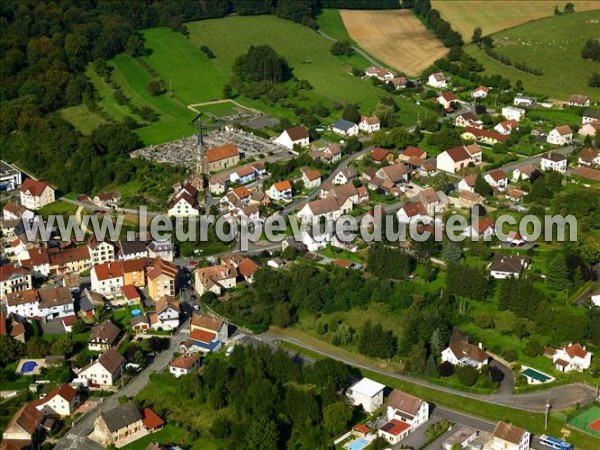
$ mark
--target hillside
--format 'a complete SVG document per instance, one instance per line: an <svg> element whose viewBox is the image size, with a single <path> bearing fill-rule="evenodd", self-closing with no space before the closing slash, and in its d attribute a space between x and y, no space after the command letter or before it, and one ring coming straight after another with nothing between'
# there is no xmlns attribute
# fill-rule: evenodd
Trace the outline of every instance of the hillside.
<svg viewBox="0 0 600 450"><path fill-rule="evenodd" d="M431 0L432 6L439 11L443 18L449 22L453 28L462 34L466 41L470 41L474 27L480 26L485 34L490 34L526 23L533 20L553 16L555 4L562 9L567 1L562 2L543 0L530 1L516 0L505 0L501 1L491 0L477 0L473 1L461 0L450 1L440 0ZM574 0L575 11L600 10L600 3L596 0L580 1Z"/></svg>
<svg viewBox="0 0 600 450"><path fill-rule="evenodd" d="M525 24L493 35L495 43L495 51L510 58L513 65L507 66L490 57L475 45L471 44L466 47L466 51L484 64L487 73L501 75L515 81L521 79L527 91L559 99L566 99L573 94L585 94L596 100L600 99L600 89L589 87L586 82L592 73L600 71L600 64L582 59L580 53L587 38L600 36L599 14L595 12L583 12L581 13L559 15ZM543 76L535 76L513 68L515 62L525 62L529 67L543 70Z"/></svg>

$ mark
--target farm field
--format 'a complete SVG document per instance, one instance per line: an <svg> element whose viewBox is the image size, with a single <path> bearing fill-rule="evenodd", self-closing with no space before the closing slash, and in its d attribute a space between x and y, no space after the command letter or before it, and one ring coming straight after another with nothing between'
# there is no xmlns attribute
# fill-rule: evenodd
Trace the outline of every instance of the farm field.
<svg viewBox="0 0 600 450"><path fill-rule="evenodd" d="M553 16L555 4L563 9L565 3L543 0L530 1L516 0L506 0L502 1L488 0L471 1L463 0L448 1L444 0L431 0L432 7L439 11L443 18L449 22L454 29L462 34L466 41L470 41L474 27L481 26L484 35L490 34L526 23L533 20ZM597 0L587 1L576 1L570 1L575 5L575 12L600 9L600 4Z"/></svg>
<svg viewBox="0 0 600 450"><path fill-rule="evenodd" d="M486 55L484 51L472 44L465 47L466 51L482 63L487 74L499 74L512 80L522 80L526 91L536 94L549 96L555 99L566 100L571 94L585 94L596 100L600 97L600 89L587 86L587 81L593 72L598 70L598 63L581 59L580 52L588 38L600 36L599 14L595 12L578 13L555 16L522 25L493 35L495 42L495 51L510 58L512 62L524 62L530 67L544 70L542 76L535 76L505 65Z"/></svg>
<svg viewBox="0 0 600 450"><path fill-rule="evenodd" d="M411 12L406 10L378 11L342 10L340 13L349 35L365 50L374 57L386 64L410 76L417 76L439 58L445 56L448 50Z"/></svg>

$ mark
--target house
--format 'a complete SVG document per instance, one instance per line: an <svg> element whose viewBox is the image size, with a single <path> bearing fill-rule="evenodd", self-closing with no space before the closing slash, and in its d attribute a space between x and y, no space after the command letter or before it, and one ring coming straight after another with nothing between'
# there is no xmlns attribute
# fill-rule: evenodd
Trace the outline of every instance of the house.
<svg viewBox="0 0 600 450"><path fill-rule="evenodd" d="M583 166L591 167L600 166L600 150L591 148L585 148L580 151L578 158L578 165Z"/></svg>
<svg viewBox="0 0 600 450"><path fill-rule="evenodd" d="M229 175L229 179L231 183L236 183L245 184L255 180L257 176L256 170L251 166L245 166L233 172Z"/></svg>
<svg viewBox="0 0 600 450"><path fill-rule="evenodd" d="M302 174L301 180L303 183L305 189L313 189L318 187L321 183L321 175L319 171L315 169L311 169L307 167L303 167L300 169Z"/></svg>
<svg viewBox="0 0 600 450"><path fill-rule="evenodd" d="M77 390L65 383L47 394L43 397L33 401L31 403L36 409L42 412L45 416L58 417L64 417L72 415L77 407L79 406L79 398Z"/></svg>
<svg viewBox="0 0 600 450"><path fill-rule="evenodd" d="M380 164L384 162L388 163L392 163L394 159L394 153L386 149L381 148L376 146L371 152L371 157L374 163Z"/></svg>
<svg viewBox="0 0 600 450"><path fill-rule="evenodd" d="M595 122L587 123L585 124L580 127L578 132L580 136L588 136L592 137L596 136L597 133L600 128L600 121L593 121Z"/></svg>
<svg viewBox="0 0 600 450"><path fill-rule="evenodd" d="M525 430L508 423L500 421L497 424L492 435L492 450L529 450L531 438L531 434Z"/></svg>
<svg viewBox="0 0 600 450"><path fill-rule="evenodd" d="M505 279L510 277L519 278L524 269L526 269L529 265L531 260L527 257L523 257L516 255L511 255L495 254L488 268L490 271L492 277L496 279Z"/></svg>
<svg viewBox="0 0 600 450"><path fill-rule="evenodd" d="M282 146L291 150L296 146L303 148L309 146L309 134L307 129L301 126L294 126L283 131L280 136L279 136L273 141Z"/></svg>
<svg viewBox="0 0 600 450"><path fill-rule="evenodd" d="M362 406L365 412L371 413L383 405L383 401L385 385L374 381L368 378L364 378L347 389L346 394L353 406Z"/></svg>
<svg viewBox="0 0 600 450"><path fill-rule="evenodd" d="M92 290L105 296L113 296L120 292L124 284L124 278L122 264L118 261L117 261L94 265L90 273L91 283L91 288Z"/></svg>
<svg viewBox="0 0 600 450"><path fill-rule="evenodd" d="M551 356L555 369L561 372L566 373L573 371L581 371L589 369L591 363L592 353L586 350L585 346L582 346L578 343L574 344L570 343L567 346L553 351L550 348L547 356Z"/></svg>
<svg viewBox="0 0 600 450"><path fill-rule="evenodd" d="M137 334L142 333L146 333L150 328L150 322L148 317L140 314L139 316L133 316L130 320L130 325L133 331Z"/></svg>
<svg viewBox="0 0 600 450"><path fill-rule="evenodd" d="M348 120L342 119L338 119L331 127L332 131L337 134L343 136L347 136L349 137L358 135L359 131L358 125Z"/></svg>
<svg viewBox="0 0 600 450"><path fill-rule="evenodd" d="M527 180L531 178L532 174L538 170L535 166L531 165L527 165L516 168L512 174L512 179L515 183L520 180Z"/></svg>
<svg viewBox="0 0 600 450"><path fill-rule="evenodd" d="M259 270L261 266L250 258L244 258L238 265L237 269L240 275L249 283L253 283L253 275Z"/></svg>
<svg viewBox="0 0 600 450"><path fill-rule="evenodd" d="M317 159L325 163L333 164L340 160L342 156L342 152L341 148L339 144L328 144L321 150L314 151L310 154L313 159L317 160Z"/></svg>
<svg viewBox="0 0 600 450"><path fill-rule="evenodd" d="M361 119L358 125L360 131L364 131L369 134L373 133L380 130L381 124L380 120L374 116L368 117L370 116L361 116Z"/></svg>
<svg viewBox="0 0 600 450"><path fill-rule="evenodd" d="M172 375L176 378L186 375L193 372L197 368L200 366L201 362L200 356L196 354L184 354L177 357L169 363L169 370Z"/></svg>
<svg viewBox="0 0 600 450"><path fill-rule="evenodd" d="M45 181L38 181L28 178L23 182L19 188L21 205L30 210L37 210L55 201L55 192Z"/></svg>
<svg viewBox="0 0 600 450"><path fill-rule="evenodd" d="M28 254L29 258L21 261L22 267L30 271L32 276L35 278L45 278L50 276L50 258L47 250L42 248L29 249ZM64 280L68 274L65 274Z"/></svg>
<svg viewBox="0 0 600 450"><path fill-rule="evenodd" d="M420 201L416 201L407 203L400 208L397 213L397 218L400 223L413 223L415 222L430 223L432 220L427 213L425 206Z"/></svg>
<svg viewBox="0 0 600 450"><path fill-rule="evenodd" d="M383 437L389 443L393 445L397 444L415 430L427 422L429 417L429 404L421 399L401 391L394 389L388 397L388 404L386 413L388 422L379 428L378 432L378 436Z"/></svg>
<svg viewBox="0 0 600 450"><path fill-rule="evenodd" d="M143 433L145 430L142 415L135 404L129 400L128 402L121 404L110 410L100 413L94 422L94 430L90 436L90 438L106 447L116 444L123 439L132 440L133 435L143 436L148 433Z"/></svg>
<svg viewBox="0 0 600 450"><path fill-rule="evenodd" d="M87 245L88 251L90 256L91 264L96 265L101 264L113 261L115 260L115 246L113 243L98 237L94 232L88 240Z"/></svg>
<svg viewBox="0 0 600 450"><path fill-rule="evenodd" d="M5 302L7 313L16 315L20 317L28 318L41 317L39 306L39 298L36 289L30 289L23 291L18 291L7 294Z"/></svg>
<svg viewBox="0 0 600 450"><path fill-rule="evenodd" d="M562 126L556 127L548 133L547 138L547 143L555 145L567 145L571 143L573 137L573 133L571 129L567 124Z"/></svg>
<svg viewBox="0 0 600 450"><path fill-rule="evenodd" d="M513 105L516 106L521 106L530 107L534 105L537 101L537 99L533 97L526 96L522 94L519 94L514 97L513 101Z"/></svg>
<svg viewBox="0 0 600 450"><path fill-rule="evenodd" d="M408 146L405 150L402 151L398 157L399 161L407 163L413 159L416 158L420 160L426 160L428 155L426 151L417 147L412 146Z"/></svg>
<svg viewBox="0 0 600 450"><path fill-rule="evenodd" d="M177 288L177 279L179 272L179 268L178 266L159 257L157 257L150 262L146 269L147 282L148 292L151 298L156 299L162 298L164 296L175 296Z"/></svg>
<svg viewBox="0 0 600 450"><path fill-rule="evenodd" d="M21 185L22 181L22 176L21 172L12 165L0 159L0 191L10 191L15 189Z"/></svg>
<svg viewBox="0 0 600 450"><path fill-rule="evenodd" d="M508 183L508 179L507 175L505 171L501 169L496 169L487 173L484 177L485 181L493 188L502 191L506 190Z"/></svg>
<svg viewBox="0 0 600 450"><path fill-rule="evenodd" d="M78 378L88 380L92 386L104 387L113 386L121 376L125 365L125 359L120 355L116 349L110 347L110 349L101 354L97 359L81 369L77 375Z"/></svg>
<svg viewBox="0 0 600 450"><path fill-rule="evenodd" d="M457 185L459 191L461 191L474 192L474 188L476 179L477 179L477 175L473 174L465 176Z"/></svg>
<svg viewBox="0 0 600 450"><path fill-rule="evenodd" d="M207 150L205 154L205 160L207 165L206 169L210 172L225 169L234 166L240 162L240 153L236 145L232 143L227 144L212 148Z"/></svg>
<svg viewBox="0 0 600 450"><path fill-rule="evenodd" d="M505 142L508 138L507 136L494 131L481 129L468 126L462 134L460 138L467 140L474 140L480 143L494 145L500 142Z"/></svg>
<svg viewBox="0 0 600 450"><path fill-rule="evenodd" d="M148 258L144 257L143 258L127 259L119 262L121 266L123 274L123 286L132 285L138 288L146 288L146 281L145 270L148 263Z"/></svg>
<svg viewBox="0 0 600 450"><path fill-rule="evenodd" d="M524 109L516 107L510 106L506 106L508 107L503 107L502 110L501 114L505 119L510 120L514 120L518 122L524 116L526 112Z"/></svg>
<svg viewBox="0 0 600 450"><path fill-rule="evenodd" d="M27 403L14 414L4 430L2 436L2 448L7 450L33 448L33 442L38 440L41 424L44 418L44 414L33 406L31 403Z"/></svg>
<svg viewBox="0 0 600 450"><path fill-rule="evenodd" d="M459 146L447 150L438 155L436 163L438 170L442 170L452 174L456 173L470 165L480 165L482 161L482 150L480 146L476 144L472 144L467 146Z"/></svg>
<svg viewBox="0 0 600 450"><path fill-rule="evenodd" d="M394 79L394 74L386 69L376 66L372 66L365 69L365 77L373 77L378 79L382 81L388 81Z"/></svg>
<svg viewBox="0 0 600 450"><path fill-rule="evenodd" d="M287 203L292 201L293 199L292 184L287 180L282 180L284 181L277 182L272 185L267 192L267 194L271 199L275 201L279 201Z"/></svg>
<svg viewBox="0 0 600 450"><path fill-rule="evenodd" d="M583 107L589 107L590 105L590 101L589 97L582 95L571 95L566 103L570 106Z"/></svg>
<svg viewBox="0 0 600 450"><path fill-rule="evenodd" d="M43 318L49 318L64 317L74 315L74 309L73 298L70 289L66 287L61 286L57 287L46 287L37 290L37 296L39 300L39 316Z"/></svg>
<svg viewBox="0 0 600 450"><path fill-rule="evenodd" d="M403 89L408 87L413 84L405 77L395 77L389 81L395 88L397 90L399 89Z"/></svg>
<svg viewBox="0 0 600 450"><path fill-rule="evenodd" d="M459 426L452 427L452 434L445 439L442 444L443 450L453 450L458 449L462 450L468 448L470 443L476 439L478 435L478 430L471 428L459 425Z"/></svg>
<svg viewBox="0 0 600 450"><path fill-rule="evenodd" d="M109 193L100 193L93 197L92 202L98 206L102 208L114 208L116 209L121 198L121 194L118 192L111 192Z"/></svg>
<svg viewBox="0 0 600 450"><path fill-rule="evenodd" d="M191 320L190 327L190 339L181 345L183 352L191 353L202 352L206 353L216 351L221 347L223 343L228 337L228 325L224 322L218 319L205 315L194 315Z"/></svg>
<svg viewBox="0 0 600 450"><path fill-rule="evenodd" d="M494 128L495 131L503 135L510 135L513 130L518 130L519 128L519 124L520 123L515 120L511 119L512 120L505 120L501 122L498 123Z"/></svg>
<svg viewBox="0 0 600 450"><path fill-rule="evenodd" d="M473 90L471 94L472 98L486 98L489 92L488 88L484 86L479 86L479 87Z"/></svg>
<svg viewBox="0 0 600 450"><path fill-rule="evenodd" d="M165 261L169 262L173 262L175 251L174 246L172 242L168 240L153 240L147 245L147 249L149 258L160 258Z"/></svg>
<svg viewBox="0 0 600 450"><path fill-rule="evenodd" d="M439 73L434 73L429 76L428 79L427 84L432 87L437 88L447 88L448 86L448 79L444 74L443 72L437 72Z"/></svg>
<svg viewBox="0 0 600 450"><path fill-rule="evenodd" d="M448 362L453 365L458 365L462 366L466 365L474 367L479 370L490 361L490 355L484 350L482 344L474 345L463 339L457 339L450 343L449 347L442 351L441 358L443 362Z"/></svg>
<svg viewBox="0 0 600 450"><path fill-rule="evenodd" d="M23 206L17 204L9 201L4 205L3 210L3 219L8 221L11 220L24 220L29 221L33 220L35 214Z"/></svg>
<svg viewBox="0 0 600 450"><path fill-rule="evenodd" d="M90 269L92 265L89 251L87 246L78 246L80 247L67 248L62 250L58 249L50 249L48 255L50 259L50 272L53 274L62 274L70 272L81 272Z"/></svg>
<svg viewBox="0 0 600 450"><path fill-rule="evenodd" d="M487 242L495 233L495 224L492 218L488 217L483 217L473 223L465 230L463 234L474 239L478 239L482 237Z"/></svg>
<svg viewBox="0 0 600 450"><path fill-rule="evenodd" d="M476 205L482 205L485 200L483 196L474 192L470 191L463 191L461 190L458 195L457 203L459 207L464 208L471 208Z"/></svg>
<svg viewBox="0 0 600 450"><path fill-rule="evenodd" d="M446 210L450 203L449 199L443 191L436 191L430 187L420 191L414 199L422 203L426 210L429 216L433 216L436 214L440 214Z"/></svg>
<svg viewBox="0 0 600 450"><path fill-rule="evenodd" d="M567 157L557 152L551 152L543 154L541 158L540 165L542 171L553 170L563 174L566 172L568 164Z"/></svg>
<svg viewBox="0 0 600 450"><path fill-rule="evenodd" d="M206 292L212 292L217 295L221 295L226 289L236 288L237 271L232 263L198 268L194 273L196 291L200 296Z"/></svg>
<svg viewBox="0 0 600 450"><path fill-rule="evenodd" d="M155 305L155 312L150 317L150 327L155 330L174 330L179 326L180 312L180 306L178 300L174 297L165 296L157 301Z"/></svg>
<svg viewBox="0 0 600 450"><path fill-rule="evenodd" d="M483 126L483 122L479 119L477 117L474 113L470 112L466 112L459 115L455 117L455 126L458 127L464 128L468 126L470 127L477 128L481 129Z"/></svg>
<svg viewBox="0 0 600 450"><path fill-rule="evenodd" d="M7 318L3 313L0 313L0 335L5 335L10 337L21 343L25 343L25 328L24 324L16 320L15 316L13 314L9 314Z"/></svg>
<svg viewBox="0 0 600 450"><path fill-rule="evenodd" d="M402 162L397 164L389 165L377 170L376 176L395 185L403 183L408 181L409 177L409 173L406 167Z"/></svg>
<svg viewBox="0 0 600 450"><path fill-rule="evenodd" d="M212 176L209 181L209 190L212 194L219 195L224 194L227 188L227 180L225 179L220 178L216 176Z"/></svg>
<svg viewBox="0 0 600 450"><path fill-rule="evenodd" d="M306 221L310 222L324 218L327 220L337 220L342 215L352 210L353 206L352 200L348 198L343 200L331 197L310 201L304 205L297 214L298 218L302 221Z"/></svg>
<svg viewBox="0 0 600 450"><path fill-rule="evenodd" d="M119 341L122 331L122 330L109 320L108 320L96 325L92 328L88 344L88 349L91 351L95 351L102 352L107 351L116 345Z"/></svg>
<svg viewBox="0 0 600 450"><path fill-rule="evenodd" d="M453 110L453 103L457 102L458 98L453 93L449 92L445 92L443 93L437 97L437 102L442 106L444 110Z"/></svg>
<svg viewBox="0 0 600 450"><path fill-rule="evenodd" d="M357 177L357 172L355 168L351 166L346 166L337 172L332 182L335 185L344 185L348 183Z"/></svg>
<svg viewBox="0 0 600 450"><path fill-rule="evenodd" d="M148 251L146 247L146 242L138 239L132 240L123 240L119 241L118 259L122 260L144 258L148 258Z"/></svg>
<svg viewBox="0 0 600 450"><path fill-rule="evenodd" d="M21 291L32 289L32 277L30 272L24 268L16 266L12 264L8 264L0 266L0 299L5 300L8 294Z"/></svg>
<svg viewBox="0 0 600 450"><path fill-rule="evenodd" d="M186 192L181 192L172 199L167 214L171 217L192 217L200 215L200 208L197 201L195 197L192 196Z"/></svg>
<svg viewBox="0 0 600 450"><path fill-rule="evenodd" d="M79 299L79 315L85 318L91 318L95 316L95 305L102 306L104 305L104 299L98 294L94 292L90 292L86 287Z"/></svg>
<svg viewBox="0 0 600 450"><path fill-rule="evenodd" d="M121 292L123 297L126 301L127 305L133 305L141 303L141 296L138 290L135 285L131 284L126 284L121 288Z"/></svg>
<svg viewBox="0 0 600 450"><path fill-rule="evenodd" d="M586 110L585 110L582 116L582 125L595 122L600 120L600 110L588 109Z"/></svg>

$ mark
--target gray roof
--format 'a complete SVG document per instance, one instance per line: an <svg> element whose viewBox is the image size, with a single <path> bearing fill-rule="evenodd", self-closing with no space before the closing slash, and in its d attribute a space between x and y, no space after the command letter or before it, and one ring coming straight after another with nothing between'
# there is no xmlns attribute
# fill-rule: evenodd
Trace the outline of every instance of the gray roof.
<svg viewBox="0 0 600 450"><path fill-rule="evenodd" d="M89 290L85 288L83 295L80 296L79 302L79 306L81 310L85 312L94 310L95 308L91 300L90 295L91 295Z"/></svg>
<svg viewBox="0 0 600 450"><path fill-rule="evenodd" d="M143 253L147 252L146 243L141 241L134 241L120 240L120 255L134 255L139 253Z"/></svg>
<svg viewBox="0 0 600 450"><path fill-rule="evenodd" d="M137 407L133 402L127 402L129 403L122 404L111 410L102 413L101 416L109 429L112 433L143 419Z"/></svg>
<svg viewBox="0 0 600 450"><path fill-rule="evenodd" d="M517 255L511 255L495 254L490 265L490 270L493 271L503 272L514 273L520 274L525 264L529 264L530 258L526 257L522 257Z"/></svg>
<svg viewBox="0 0 600 450"><path fill-rule="evenodd" d="M348 131L351 128L355 126L356 124L350 121L343 119L339 119L333 124L333 128L339 129L344 131Z"/></svg>
<svg viewBox="0 0 600 450"><path fill-rule="evenodd" d="M585 111L583 115L585 117L589 117L600 120L600 110L590 109L589 109Z"/></svg>

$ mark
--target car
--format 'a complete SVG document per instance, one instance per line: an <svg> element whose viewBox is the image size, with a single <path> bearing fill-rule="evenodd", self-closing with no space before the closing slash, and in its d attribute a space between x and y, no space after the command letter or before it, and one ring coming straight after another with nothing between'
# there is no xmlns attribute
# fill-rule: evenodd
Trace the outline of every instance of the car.
<svg viewBox="0 0 600 450"><path fill-rule="evenodd" d="M225 354L228 358L232 353L234 349L234 346L230 346L232 347L228 347L225 353Z"/></svg>
<svg viewBox="0 0 600 450"><path fill-rule="evenodd" d="M197 262L195 261L191 261L190 260L189 265L194 266L198 265L197 264Z"/></svg>
<svg viewBox="0 0 600 450"><path fill-rule="evenodd" d="M194 306L193 304L193 309L197 311L200 309L198 305L196 303Z"/></svg>

